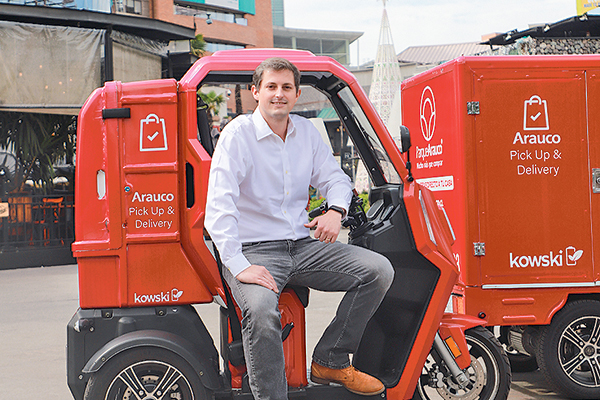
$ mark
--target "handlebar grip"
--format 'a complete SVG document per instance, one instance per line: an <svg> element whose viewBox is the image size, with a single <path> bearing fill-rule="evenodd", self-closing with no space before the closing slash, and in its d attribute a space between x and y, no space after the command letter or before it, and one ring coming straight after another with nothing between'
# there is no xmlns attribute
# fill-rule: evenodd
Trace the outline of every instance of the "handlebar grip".
<svg viewBox="0 0 600 400"><path fill-rule="evenodd" d="M328 210L328 206L326 202L322 202L320 206L316 208L309 212L308 217L309 215L309 218L313 219L321 215Z"/></svg>

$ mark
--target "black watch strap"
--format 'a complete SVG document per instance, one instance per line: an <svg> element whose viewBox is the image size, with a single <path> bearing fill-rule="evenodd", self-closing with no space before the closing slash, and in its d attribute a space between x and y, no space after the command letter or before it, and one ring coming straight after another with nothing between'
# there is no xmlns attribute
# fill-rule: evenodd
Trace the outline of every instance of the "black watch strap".
<svg viewBox="0 0 600 400"><path fill-rule="evenodd" d="M345 218L346 213L344 209L343 208L338 206L332 205L333 206L329 206L328 210L333 210L341 214L343 219L344 216Z"/></svg>

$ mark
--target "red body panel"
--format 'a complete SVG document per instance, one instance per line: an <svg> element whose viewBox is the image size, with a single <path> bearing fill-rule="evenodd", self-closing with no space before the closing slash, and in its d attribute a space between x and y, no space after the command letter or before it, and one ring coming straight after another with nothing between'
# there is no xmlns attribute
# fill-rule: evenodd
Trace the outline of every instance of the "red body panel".
<svg viewBox="0 0 600 400"><path fill-rule="evenodd" d="M598 236L600 228L592 217L600 199L591 191L592 169L599 167L597 104L600 100L597 65L600 61L598 56L509 56L505 57L470 57L457 59L405 81L402 85L403 124L410 128L413 145L413 173L417 181L434 190L441 206L445 208L457 237L453 249L466 289L466 312L475 316L483 312L491 325L546 324L571 293L599 293L593 238ZM474 243L485 244L485 256L474 255ZM477 102L478 112L468 113L471 102Z"/></svg>

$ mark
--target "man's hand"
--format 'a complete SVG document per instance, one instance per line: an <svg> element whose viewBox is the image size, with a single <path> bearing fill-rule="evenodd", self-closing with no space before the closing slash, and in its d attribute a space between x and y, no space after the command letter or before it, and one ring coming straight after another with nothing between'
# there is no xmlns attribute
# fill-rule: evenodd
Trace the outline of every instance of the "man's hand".
<svg viewBox="0 0 600 400"><path fill-rule="evenodd" d="M256 265L251 265L235 276L241 282L251 284L257 284L274 291L275 293L279 293L279 291L275 281L273 277L270 273L264 266Z"/></svg>
<svg viewBox="0 0 600 400"><path fill-rule="evenodd" d="M316 226L316 229L314 233L314 237L322 242L331 243L336 241L340 231L342 215L338 212L333 210L329 210L324 214L317 217L307 224L305 224L305 227L310 228Z"/></svg>

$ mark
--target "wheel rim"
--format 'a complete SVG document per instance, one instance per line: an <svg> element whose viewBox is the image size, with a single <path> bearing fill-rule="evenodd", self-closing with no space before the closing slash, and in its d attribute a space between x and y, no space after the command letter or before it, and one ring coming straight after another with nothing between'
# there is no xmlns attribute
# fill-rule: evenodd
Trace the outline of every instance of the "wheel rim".
<svg viewBox="0 0 600 400"><path fill-rule="evenodd" d="M172 365L161 361L147 360L128 366L118 373L109 386L105 400L165 400L174 398L184 400L194 400L193 389L184 374Z"/></svg>
<svg viewBox="0 0 600 400"><path fill-rule="evenodd" d="M600 317L596 316L584 316L574 321L565 328L561 333L558 348L558 359L563 372L574 382L579 385L592 388L600 388Z"/></svg>
<svg viewBox="0 0 600 400"><path fill-rule="evenodd" d="M471 365L464 371L469 378L469 382L466 388L462 389L454 380L451 376L445 376L442 380L444 384L443 388L432 389L426 391L423 383L420 380L417 389L422 399L432 399L431 393L436 393L442 398L446 400L462 400L485 399L494 399L499 389L500 374L499 367L496 363L494 356L487 347L478 339L471 336L466 336L468 346L471 357Z"/></svg>

